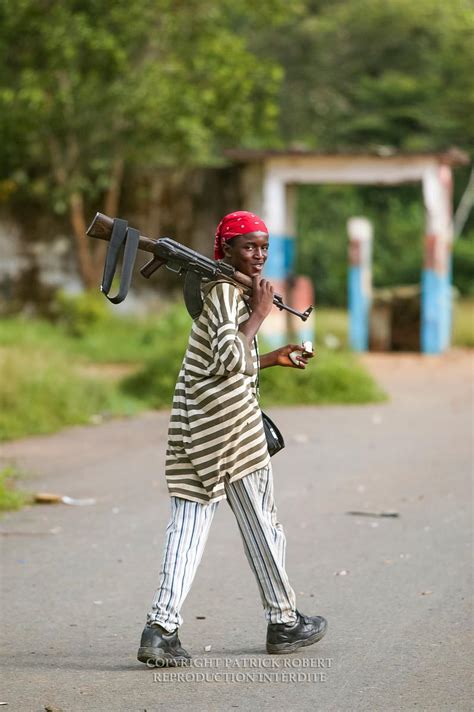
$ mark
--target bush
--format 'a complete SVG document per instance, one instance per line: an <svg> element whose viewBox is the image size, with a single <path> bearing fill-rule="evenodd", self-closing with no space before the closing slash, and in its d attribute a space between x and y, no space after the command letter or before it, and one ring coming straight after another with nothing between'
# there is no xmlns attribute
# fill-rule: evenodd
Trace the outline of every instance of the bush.
<svg viewBox="0 0 474 712"><path fill-rule="evenodd" d="M97 292L88 291L75 295L71 295L61 291L57 291L52 308L52 311L58 322L64 328L65 332L75 337L84 337L90 329L100 324L105 324L111 317L109 308L104 296Z"/></svg>
<svg viewBox="0 0 474 712"><path fill-rule="evenodd" d="M262 370L260 388L263 405L286 405L332 403L366 403L384 400L385 396L365 370L349 352L342 352L336 354L323 349L305 371L290 371L279 368L271 368ZM186 348L188 331L181 330L171 339L163 339L157 352L137 373L126 378L122 383L122 387L126 393L142 400L153 408L170 408L175 384Z"/></svg>
<svg viewBox="0 0 474 712"><path fill-rule="evenodd" d="M122 381L122 388L124 392L147 403L150 407L159 408L170 407L175 385L186 349L191 323L191 319L182 303L170 308L158 319L148 326L148 335L153 348L148 347L147 351L149 355L145 358L143 367L133 374Z"/></svg>
<svg viewBox="0 0 474 712"><path fill-rule="evenodd" d="M191 321L183 305L179 303L157 317L141 321L109 316L93 317L83 337L68 335L59 327L43 321L14 319L3 319L0 342L0 441L30 434L51 433L67 425L91 422L91 416L102 413L127 414L135 412L139 407L170 408L176 381L186 348ZM322 349L307 371L286 371L280 368L263 370L261 382L262 402L269 404L346 403L379 401L384 396L350 353L343 351L335 353ZM142 364L138 371L117 384L105 379L100 381L85 377L80 370L88 358L89 362L129 362ZM322 310L317 318L318 343L324 343L325 335L337 340L340 348L345 346L346 315L343 311Z"/></svg>
<svg viewBox="0 0 474 712"><path fill-rule="evenodd" d="M141 363L158 352L162 343L174 339L181 331L187 336L191 320L182 304L170 306L155 316L141 318L118 315L109 310L105 304L105 314L100 304L98 311L93 308L91 312L85 311L88 316L73 318L68 322L66 317L57 320L54 324L45 320L34 319L22 317L0 319L0 346L13 346L34 349L47 347L68 356L74 362L81 358L97 363ZM84 312L74 306L72 312Z"/></svg>
<svg viewBox="0 0 474 712"><path fill-rule="evenodd" d="M304 371L288 371L278 368L271 368L262 370L260 388L262 404L265 407L271 405L298 405L347 403L348 404L377 402L386 400L386 395L376 384L371 377L352 355L346 352L337 353L321 350Z"/></svg>

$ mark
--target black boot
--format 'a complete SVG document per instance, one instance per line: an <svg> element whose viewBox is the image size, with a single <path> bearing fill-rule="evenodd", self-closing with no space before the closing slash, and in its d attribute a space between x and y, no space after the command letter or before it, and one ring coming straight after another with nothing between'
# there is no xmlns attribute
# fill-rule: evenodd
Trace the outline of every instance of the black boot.
<svg viewBox="0 0 474 712"><path fill-rule="evenodd" d="M139 661L147 664L151 667L182 666L190 664L191 657L181 645L178 635L177 628L173 633L168 633L165 629L158 625L146 626L143 631L137 657Z"/></svg>
<svg viewBox="0 0 474 712"><path fill-rule="evenodd" d="M308 617L301 614L297 611L298 620L293 624L268 624L267 633L266 649L269 654L283 654L292 652L303 646L308 646L317 642L323 638L327 629L327 622L323 617L319 616Z"/></svg>

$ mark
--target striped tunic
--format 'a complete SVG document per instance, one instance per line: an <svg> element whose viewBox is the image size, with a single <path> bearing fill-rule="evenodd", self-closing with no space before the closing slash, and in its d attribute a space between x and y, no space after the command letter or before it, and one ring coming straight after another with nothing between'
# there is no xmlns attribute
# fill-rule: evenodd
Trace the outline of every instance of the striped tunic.
<svg viewBox="0 0 474 712"><path fill-rule="evenodd" d="M268 465L270 459L257 398L258 354L255 344L250 347L245 336L238 329L239 325L248 319L249 313L238 288L227 282L209 282L203 289L204 303L202 313L193 323L188 344L175 389L168 433L168 446L166 460L166 479L170 495L202 503L207 503L226 498L223 479L228 474L231 482Z"/></svg>

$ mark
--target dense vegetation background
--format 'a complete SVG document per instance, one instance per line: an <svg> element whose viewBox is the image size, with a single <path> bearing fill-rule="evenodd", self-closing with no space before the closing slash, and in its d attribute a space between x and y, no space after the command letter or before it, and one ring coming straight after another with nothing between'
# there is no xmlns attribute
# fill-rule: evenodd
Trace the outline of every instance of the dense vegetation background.
<svg viewBox="0 0 474 712"><path fill-rule="evenodd" d="M282 143L331 151L439 151L456 144L472 155L474 140L474 4L464 0L447 3L437 0L317 0L306 3L296 22L289 22L287 31L272 33L272 53L285 69L281 87L279 128ZM314 278L318 303L337 305L346 304L347 237L346 222L351 215L365 215L374 222L374 254L373 275L375 287L419 282L422 265L424 214L420 186L405 186L395 188L307 186L299 190L298 269ZM472 216L454 245L454 283L462 295L474 295L474 220ZM470 168L455 170L454 207L458 205L470 177Z"/></svg>
<svg viewBox="0 0 474 712"><path fill-rule="evenodd" d="M0 201L32 206L69 217L82 278L86 286L96 285L105 246L83 241L90 206L102 205L105 213L118 214L126 173L128 194L139 192L142 203L152 199L154 170L163 166L179 168L222 164L224 147L299 147L330 151L439 151L454 144L472 154L474 146L474 5L469 0L330 0L260 1L192 0L180 4L169 0L60 0L4 0L0 9ZM307 187L299 191L299 262L315 280L319 303L342 304L345 298L346 218L355 213L373 217L375 228L374 276L376 285L419 281L423 219L419 188L407 186L398 189ZM455 283L465 295L472 289L474 219L470 219L455 246ZM469 175L469 169L456 171L455 206L459 201Z"/></svg>

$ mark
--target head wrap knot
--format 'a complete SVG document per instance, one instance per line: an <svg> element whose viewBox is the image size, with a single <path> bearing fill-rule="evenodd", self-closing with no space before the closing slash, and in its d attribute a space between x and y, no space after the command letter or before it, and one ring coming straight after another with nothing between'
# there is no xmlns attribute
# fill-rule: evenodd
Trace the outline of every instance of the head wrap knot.
<svg viewBox="0 0 474 712"><path fill-rule="evenodd" d="M224 258L223 244L226 240L230 240L234 237L258 231L268 233L267 227L261 218L251 212L245 211L236 211L225 216L220 222L215 233L214 256L216 260Z"/></svg>

